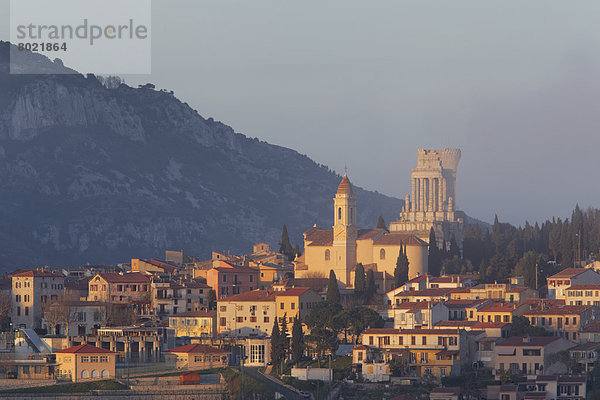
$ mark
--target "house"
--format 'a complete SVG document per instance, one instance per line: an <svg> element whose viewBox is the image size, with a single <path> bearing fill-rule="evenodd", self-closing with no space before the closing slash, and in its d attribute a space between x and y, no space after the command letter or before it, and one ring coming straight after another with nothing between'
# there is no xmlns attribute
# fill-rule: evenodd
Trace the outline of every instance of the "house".
<svg viewBox="0 0 600 400"><path fill-rule="evenodd" d="M205 369L226 367L229 364L230 352L222 349L202 344L190 344L171 349L167 351L171 357L167 356L168 362L175 362L177 369Z"/></svg>
<svg viewBox="0 0 600 400"><path fill-rule="evenodd" d="M203 311L187 311L169 316L169 327L173 328L177 337L212 337L216 336L217 320L217 311Z"/></svg>
<svg viewBox="0 0 600 400"><path fill-rule="evenodd" d="M278 283L286 279L293 278L294 270L292 265L278 264L267 262L256 263L251 261L248 266L255 266L259 271L259 287L262 289L266 289L271 287L274 283Z"/></svg>
<svg viewBox="0 0 600 400"><path fill-rule="evenodd" d="M61 350L55 352L57 365L57 375L62 379L66 379L78 382L87 380L115 378L116 352L101 348L88 344L82 344L80 345Z"/></svg>
<svg viewBox="0 0 600 400"><path fill-rule="evenodd" d="M538 308L528 312L523 315L529 319L531 325L541 327L557 336L561 336L574 341L580 340L578 336L580 330L584 328L595 320L600 316L600 307L581 305L577 306L567 305L556 305L548 308Z"/></svg>
<svg viewBox="0 0 600 400"><path fill-rule="evenodd" d="M526 381L515 384L498 386L496 385L487 387L487 399L512 400L582 400L586 398L586 378L578 376L539 375L536 377L532 377Z"/></svg>
<svg viewBox="0 0 600 400"><path fill-rule="evenodd" d="M393 307L394 323L394 328L399 329L431 328L437 323L445 318L448 314L448 309L442 301L435 301L431 302L427 301L421 302L404 302Z"/></svg>
<svg viewBox="0 0 600 400"><path fill-rule="evenodd" d="M108 315L106 303L90 301L67 300L47 305L47 310L49 310L42 319L42 327L52 334L69 336L80 336L89 334L93 334L95 330L106 324Z"/></svg>
<svg viewBox="0 0 600 400"><path fill-rule="evenodd" d="M564 299L566 305L591 305L600 306L600 284L578 284L576 285L572 285L565 290L565 295Z"/></svg>
<svg viewBox="0 0 600 400"><path fill-rule="evenodd" d="M238 337L262 337L270 335L277 314L276 305L276 292L258 290L254 290L218 300L218 326L217 330L220 335Z"/></svg>
<svg viewBox="0 0 600 400"><path fill-rule="evenodd" d="M216 263L217 265L207 271L207 284L217 293L217 298L222 299L230 296L239 294L257 289L260 284L259 279L259 269L236 265L219 259Z"/></svg>
<svg viewBox="0 0 600 400"><path fill-rule="evenodd" d="M571 360L573 360L577 362L579 366L579 373L588 373L593 369L594 365L598 359L598 354L600 350L600 342L588 342L577 345L569 350Z"/></svg>
<svg viewBox="0 0 600 400"><path fill-rule="evenodd" d="M51 302L57 300L64 292L64 275L47 269L36 269L19 273L12 275L11 280L12 295L11 296L11 318L14 328L33 329L42 328L42 314L43 308Z"/></svg>
<svg viewBox="0 0 600 400"><path fill-rule="evenodd" d="M509 288L505 293L504 302L513 302L520 303L525 302L529 299L536 298L540 297L538 291L528 287L519 286L515 286Z"/></svg>
<svg viewBox="0 0 600 400"><path fill-rule="evenodd" d="M151 282L151 305L153 314L165 320L171 315L186 311L194 311L208 309L208 296L211 289L209 285L196 281L175 282L167 281L155 281Z"/></svg>
<svg viewBox="0 0 600 400"><path fill-rule="evenodd" d="M472 325L472 330L481 330L485 332L486 337L499 338L505 338L509 336L511 324L507 322L477 322L473 327Z"/></svg>
<svg viewBox="0 0 600 400"><path fill-rule="evenodd" d="M419 275L409 280L402 285L390 291L386 292L383 296L384 300L384 304L392 305L395 301L395 296L401 292L410 291L415 291L422 290L427 288L427 282L430 275Z"/></svg>
<svg viewBox="0 0 600 400"><path fill-rule="evenodd" d="M313 307L313 305L321 301L320 295L308 287L296 287L281 291L274 292L275 296L277 317L279 322L283 322L283 318L288 318L287 322L290 326L288 331L291 336L291 325L296 317L303 321Z"/></svg>
<svg viewBox="0 0 600 400"><path fill-rule="evenodd" d="M395 299L394 304L398 305L403 302L435 301L436 300L449 300L452 292L457 289L447 288L438 288L434 289L426 289L400 292L395 295Z"/></svg>
<svg viewBox="0 0 600 400"><path fill-rule="evenodd" d="M502 339L495 337L486 337L488 336L477 339L476 343L477 343L476 361L479 367L480 366L491 369L494 368L495 362L495 346L497 342Z"/></svg>
<svg viewBox="0 0 600 400"><path fill-rule="evenodd" d="M574 285L583 284L600 284L600 275L592 269L580 268L567 268L552 276L547 278L548 286L548 298L553 299L560 299L565 300L565 295L566 289Z"/></svg>
<svg viewBox="0 0 600 400"><path fill-rule="evenodd" d="M131 273L105 273L97 274L88 282L88 301L99 301L113 303L127 304L133 301L150 301L150 292L151 276L137 272Z"/></svg>
<svg viewBox="0 0 600 400"><path fill-rule="evenodd" d="M131 272L140 272L159 276L164 277L173 277L177 272L177 268L175 265L162 261L153 259L149 260L145 260L136 258L131 259Z"/></svg>
<svg viewBox="0 0 600 400"><path fill-rule="evenodd" d="M586 326L586 327L579 331L579 339L581 342L585 342L589 341L594 342L600 342L600 322L595 322Z"/></svg>
<svg viewBox="0 0 600 400"><path fill-rule="evenodd" d="M490 303L492 301L485 299L451 299L444 302L444 303L448 309L448 320L476 320L475 316L479 309Z"/></svg>
<svg viewBox="0 0 600 400"><path fill-rule="evenodd" d="M568 350L576 345L562 337L552 336L527 336L523 337L515 336L500 341L495 344L495 363L493 371L494 376L498 377L505 371L515 374L531 376L542 374L562 373L566 372L566 365L559 362L553 363L551 356L556 353L563 350Z"/></svg>
<svg viewBox="0 0 600 400"><path fill-rule="evenodd" d="M465 275L452 274L454 275L444 275L437 277L430 276L427 281L427 288L452 288L471 287L476 285L476 283L471 276Z"/></svg>
<svg viewBox="0 0 600 400"><path fill-rule="evenodd" d="M502 322L511 323L514 316L522 316L531 308L525 303L500 303L494 302L485 305L477 310L473 315L473 318L469 313L469 320L476 320L482 322Z"/></svg>

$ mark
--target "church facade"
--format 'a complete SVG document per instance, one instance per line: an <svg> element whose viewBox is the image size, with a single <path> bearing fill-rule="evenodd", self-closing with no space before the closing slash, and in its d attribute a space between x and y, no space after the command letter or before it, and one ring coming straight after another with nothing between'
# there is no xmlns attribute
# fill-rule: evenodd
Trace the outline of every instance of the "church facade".
<svg viewBox="0 0 600 400"><path fill-rule="evenodd" d="M428 243L410 232L389 232L385 229L359 229L356 224L357 205L350 181L345 174L333 199L334 203L333 229L320 229L315 225L304 233L304 253L295 262L295 276L299 278L320 276L328 277L330 270L334 271L338 280L348 287L353 287L354 281L354 274L357 263L362 263L366 271L374 270L376 278L376 283L380 291L386 291L391 290L393 283L393 276L401 246L405 246L409 263L409 279L428 273Z"/></svg>

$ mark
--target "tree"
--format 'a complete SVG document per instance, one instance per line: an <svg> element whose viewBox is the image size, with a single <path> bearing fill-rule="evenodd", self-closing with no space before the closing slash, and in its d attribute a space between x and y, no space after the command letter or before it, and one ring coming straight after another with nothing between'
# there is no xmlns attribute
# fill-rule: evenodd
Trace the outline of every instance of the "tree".
<svg viewBox="0 0 600 400"><path fill-rule="evenodd" d="M361 262L356 265L355 274L354 288L355 294L359 297L363 298L366 290L366 280L364 268Z"/></svg>
<svg viewBox="0 0 600 400"><path fill-rule="evenodd" d="M2 294L0 297L0 331L4 331L8 328L11 314L11 296L7 294Z"/></svg>
<svg viewBox="0 0 600 400"><path fill-rule="evenodd" d="M536 279L535 275L536 271L536 265L538 262L538 257L534 251L527 251L523 256L517 263L514 270L513 274L516 276L520 276L524 277L525 285L531 288L538 289L534 286L536 285Z"/></svg>
<svg viewBox="0 0 600 400"><path fill-rule="evenodd" d="M313 305L309 313L306 317L305 322L309 328L325 327L333 330L335 328L334 319L333 321L335 315L342 311L342 306L338 303L334 303L327 301L321 301Z"/></svg>
<svg viewBox="0 0 600 400"><path fill-rule="evenodd" d="M398 353L394 354L394 356L390 364L390 371L392 375L396 377L405 376L409 375L410 359L410 351L407 349L400 349Z"/></svg>
<svg viewBox="0 0 600 400"><path fill-rule="evenodd" d="M318 355L321 356L327 353L334 354L337 349L339 345L339 341L337 335L337 333L327 328L318 327L312 329L310 335L306 335L305 339L306 343L310 345ZM319 358L318 365L320 369L320 357Z"/></svg>
<svg viewBox="0 0 600 400"><path fill-rule="evenodd" d="M60 325L64 325L64 334L68 336L69 324L75 320L75 316L72 312L71 305L72 300L63 295L52 301L48 302L42 304L42 315L48 326L48 333L52 335L55 334L59 334L56 328Z"/></svg>
<svg viewBox="0 0 600 400"><path fill-rule="evenodd" d="M217 299L215 290L211 289L210 289L208 293L208 309L211 310L216 310L217 304Z"/></svg>
<svg viewBox="0 0 600 400"><path fill-rule="evenodd" d="M371 269L369 269L366 275L366 280L365 301L368 303L372 300L376 293L376 287L374 271Z"/></svg>
<svg viewBox="0 0 600 400"><path fill-rule="evenodd" d="M449 257L452 258L456 257L460 257L460 249L457 243L454 233L452 233L450 238L450 242Z"/></svg>
<svg viewBox="0 0 600 400"><path fill-rule="evenodd" d="M339 304L340 302L340 298L339 287L338 285L336 276L334 271L330 269L329 284L328 282L327 295L327 301L333 303Z"/></svg>
<svg viewBox="0 0 600 400"><path fill-rule="evenodd" d="M279 365L283 360L282 347L281 340L281 336L277 319L275 319L271 335L271 362L275 365Z"/></svg>
<svg viewBox="0 0 600 400"><path fill-rule="evenodd" d="M384 321L377 312L367 307L361 306L349 310L345 310L336 316L337 319L344 324L343 327L349 331L352 336L352 343L355 344L363 331L368 328L382 328L384 325Z"/></svg>
<svg viewBox="0 0 600 400"><path fill-rule="evenodd" d="M383 217L380 215L378 218L378 220L376 228L379 229L383 229L387 230L386 224Z"/></svg>
<svg viewBox="0 0 600 400"><path fill-rule="evenodd" d="M399 254L397 259L396 266L394 272L395 288L402 286L408 280L409 268L409 262L406 253L406 247L401 242Z"/></svg>
<svg viewBox="0 0 600 400"><path fill-rule="evenodd" d="M289 353L289 341L287 323L287 313L285 313L283 318L280 323L281 324L280 331L280 339L281 353L284 360L287 358L287 354Z"/></svg>
<svg viewBox="0 0 600 400"><path fill-rule="evenodd" d="M280 248L279 252L283 254L287 257L288 261L292 260L294 256L294 251L290 241L289 236L287 229L287 226L284 224L283 226L281 239Z"/></svg>
<svg viewBox="0 0 600 400"><path fill-rule="evenodd" d="M302 253L301 253L299 245L297 244L294 248L293 250L294 258L301 256Z"/></svg>
<svg viewBox="0 0 600 400"><path fill-rule="evenodd" d="M304 337L302 329L302 325L299 318L295 317L292 329L292 335L291 352L293 360L297 364L304 355Z"/></svg>
<svg viewBox="0 0 600 400"><path fill-rule="evenodd" d="M125 306L117 305L113 303L109 303L106 305L107 313L107 324L110 326L128 326L134 324L137 320L138 316L134 311L129 308Z"/></svg>
<svg viewBox="0 0 600 400"><path fill-rule="evenodd" d="M511 325L509 333L509 337L518 336L524 336L528 335L533 336L549 336L552 334L541 327L536 327L531 325L528 318L520 316L514 316Z"/></svg>

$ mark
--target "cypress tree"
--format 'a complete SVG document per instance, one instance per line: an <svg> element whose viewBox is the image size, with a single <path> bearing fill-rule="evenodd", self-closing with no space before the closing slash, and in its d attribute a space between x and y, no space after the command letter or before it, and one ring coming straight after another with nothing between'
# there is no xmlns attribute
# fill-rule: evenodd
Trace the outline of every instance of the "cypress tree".
<svg viewBox="0 0 600 400"><path fill-rule="evenodd" d="M340 302L340 297L339 288L337 283L337 279L334 271L330 269L329 284L328 282L327 295L327 301L331 302L332 303L339 304Z"/></svg>
<svg viewBox="0 0 600 400"><path fill-rule="evenodd" d="M297 364L300 360L304 354L304 340L301 322L300 322L299 318L295 318L292 328L292 338L291 351L294 362Z"/></svg>
<svg viewBox="0 0 600 400"><path fill-rule="evenodd" d="M429 274L436 276L440 276L441 266L441 261L438 247L437 246L437 241L434 229L433 230L433 226L430 230L429 241L429 247L428 264Z"/></svg>
<svg viewBox="0 0 600 400"><path fill-rule="evenodd" d="M371 300L376 293L376 288L374 272L373 270L369 269L367 272L366 277L366 282L365 299L368 303Z"/></svg>
<svg viewBox="0 0 600 400"><path fill-rule="evenodd" d="M378 218L378 220L376 228L379 229L385 229L387 230L386 224L382 216L380 215Z"/></svg>
<svg viewBox="0 0 600 400"><path fill-rule="evenodd" d="M290 241L289 236L287 229L287 226L284 224L283 226L281 239L280 248L279 252L287 256L288 260L291 260L293 256L293 249Z"/></svg>
<svg viewBox="0 0 600 400"><path fill-rule="evenodd" d="M289 343L287 323L287 313L285 313L283 319L281 322L280 333L280 342L281 354L282 360L285 360L289 351Z"/></svg>
<svg viewBox="0 0 600 400"><path fill-rule="evenodd" d="M408 270L409 263L406 254L406 247L401 242L399 253L396 264L396 267L394 271L395 288L399 287L404 284L408 279L409 268Z"/></svg>
<svg viewBox="0 0 600 400"><path fill-rule="evenodd" d="M358 263L355 270L355 276L354 287L355 293L359 296L364 296L366 289L366 279L364 269L362 263Z"/></svg>
<svg viewBox="0 0 600 400"><path fill-rule="evenodd" d="M282 360L281 347L282 349L281 342L281 338L278 321L276 317L275 319L271 335L271 361L274 365L278 365Z"/></svg>

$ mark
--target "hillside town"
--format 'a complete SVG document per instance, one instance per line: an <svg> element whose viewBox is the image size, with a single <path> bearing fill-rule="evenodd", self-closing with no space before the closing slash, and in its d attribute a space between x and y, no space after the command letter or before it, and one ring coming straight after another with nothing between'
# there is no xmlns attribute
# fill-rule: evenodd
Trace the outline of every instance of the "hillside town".
<svg viewBox="0 0 600 400"><path fill-rule="evenodd" d="M113 381L124 390L184 393L186 388L218 396L244 396L244 371L249 374L246 383L262 381L286 398L357 398L416 399L463 399L516 400L529 399L568 400L583 399L600 387L600 370L597 366L600 337L600 263L589 258L572 265L556 265L556 272L543 279L536 263L534 277L510 276L490 283L475 273L433 273L433 257L442 251L463 253L464 214L455 209L455 179L460 150L419 150L418 166L412 172L412 194L407 196L399 220L370 229L356 227L357 204L349 177L345 174L333 196L333 227L325 230L313 225L303 233L304 246L292 246L285 226L276 248L267 243L257 243L245 254L228 254L214 250L209 260L189 256L182 251L165 250L164 259L133 258L117 265L87 265L76 268L36 268L15 270L0 281L1 308L0 373L3 388L19 389L43 385ZM236 393L227 384L227 370L242 374L241 387ZM217 377L213 383L204 381L208 375Z"/></svg>

